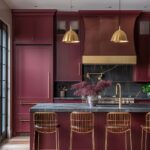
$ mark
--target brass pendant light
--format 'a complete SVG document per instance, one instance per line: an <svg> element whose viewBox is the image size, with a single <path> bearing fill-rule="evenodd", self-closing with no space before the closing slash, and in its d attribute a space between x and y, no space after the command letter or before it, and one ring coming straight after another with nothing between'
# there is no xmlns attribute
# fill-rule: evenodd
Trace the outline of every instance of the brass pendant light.
<svg viewBox="0 0 150 150"><path fill-rule="evenodd" d="M119 29L113 33L113 34L110 41L116 43L127 43L128 41L126 33L122 30L121 31L120 22L120 7L121 3L120 0L119 1Z"/></svg>
<svg viewBox="0 0 150 150"><path fill-rule="evenodd" d="M80 42L77 34L73 29L72 31L71 25L69 31L66 32L63 37L62 42L69 43L79 43Z"/></svg>
<svg viewBox="0 0 150 150"><path fill-rule="evenodd" d="M62 42L67 43L79 43L80 42L77 34L72 28L71 25L69 31L66 32L63 37ZM72 12L72 0L70 2L70 8Z"/></svg>

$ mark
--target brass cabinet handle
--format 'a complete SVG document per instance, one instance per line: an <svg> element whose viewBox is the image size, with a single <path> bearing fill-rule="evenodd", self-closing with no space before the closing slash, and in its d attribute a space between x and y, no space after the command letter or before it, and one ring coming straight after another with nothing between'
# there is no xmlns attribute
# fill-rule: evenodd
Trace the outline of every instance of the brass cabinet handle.
<svg viewBox="0 0 150 150"><path fill-rule="evenodd" d="M48 72L48 100L50 97L50 72Z"/></svg>
<svg viewBox="0 0 150 150"><path fill-rule="evenodd" d="M18 121L23 122L30 122L30 120L28 119L21 119Z"/></svg>
<svg viewBox="0 0 150 150"><path fill-rule="evenodd" d="M34 105L38 103L34 102L24 102L20 101L20 104L23 105Z"/></svg>
<svg viewBox="0 0 150 150"><path fill-rule="evenodd" d="M78 74L80 77L81 73L81 63L79 61L78 66Z"/></svg>

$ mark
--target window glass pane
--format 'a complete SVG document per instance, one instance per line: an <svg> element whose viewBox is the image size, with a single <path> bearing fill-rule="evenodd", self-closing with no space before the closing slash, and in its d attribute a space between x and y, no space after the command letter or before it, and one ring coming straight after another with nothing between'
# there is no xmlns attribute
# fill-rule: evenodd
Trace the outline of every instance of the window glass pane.
<svg viewBox="0 0 150 150"><path fill-rule="evenodd" d="M2 44L2 30L0 25L0 47Z"/></svg>
<svg viewBox="0 0 150 150"><path fill-rule="evenodd" d="M5 132L6 130L6 98L3 98L2 101L2 132Z"/></svg>
<svg viewBox="0 0 150 150"><path fill-rule="evenodd" d="M6 49L7 45L7 41L6 32L3 28L2 33L2 47L5 47Z"/></svg>
<svg viewBox="0 0 150 150"><path fill-rule="evenodd" d="M6 97L6 81L2 81L2 98Z"/></svg>
<svg viewBox="0 0 150 150"><path fill-rule="evenodd" d="M3 81L6 80L7 76L6 72L7 70L6 69L6 65L3 65L2 70L2 79Z"/></svg>
<svg viewBox="0 0 150 150"><path fill-rule="evenodd" d="M8 45L8 36L7 25L5 25L0 19L0 141L2 137L2 136L6 135L7 128L6 124L7 126L7 68L8 62L7 64L8 55L7 57Z"/></svg>
<svg viewBox="0 0 150 150"><path fill-rule="evenodd" d="M5 64L6 64L7 60L6 58L7 54L6 52L6 48L2 48L2 56L3 54L2 63Z"/></svg>

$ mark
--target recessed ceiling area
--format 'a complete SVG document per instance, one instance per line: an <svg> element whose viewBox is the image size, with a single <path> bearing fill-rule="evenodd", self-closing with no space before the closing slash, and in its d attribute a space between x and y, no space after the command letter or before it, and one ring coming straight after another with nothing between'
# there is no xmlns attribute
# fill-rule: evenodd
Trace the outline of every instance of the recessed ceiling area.
<svg viewBox="0 0 150 150"><path fill-rule="evenodd" d="M89 10L118 10L119 8L119 0L80 0L2 0L12 9L56 9L60 11L68 11ZM150 0L121 0L121 10L139 10L150 11ZM72 10L71 7L71 1L72 3Z"/></svg>

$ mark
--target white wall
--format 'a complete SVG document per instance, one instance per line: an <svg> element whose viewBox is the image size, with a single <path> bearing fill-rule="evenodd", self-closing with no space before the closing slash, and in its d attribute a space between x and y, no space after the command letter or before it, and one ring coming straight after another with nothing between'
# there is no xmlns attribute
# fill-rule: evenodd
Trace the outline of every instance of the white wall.
<svg viewBox="0 0 150 150"><path fill-rule="evenodd" d="M5 4L3 0L0 0L0 20L1 20L6 24L8 25L9 36L8 47L8 58L9 56L8 61L8 129L7 127L8 133L8 137L11 137L11 121L10 117L12 116L10 116L11 112L10 114L11 106L10 108L11 104L11 100L10 98L11 92L10 92L11 90L10 89L11 85L10 87L11 83L10 76L11 69L10 71L11 65L10 66L11 62L10 64L11 60L10 62L11 58L10 60L11 56L12 42L12 35L11 33L12 29L11 31L12 27L12 20L11 11L7 5Z"/></svg>

